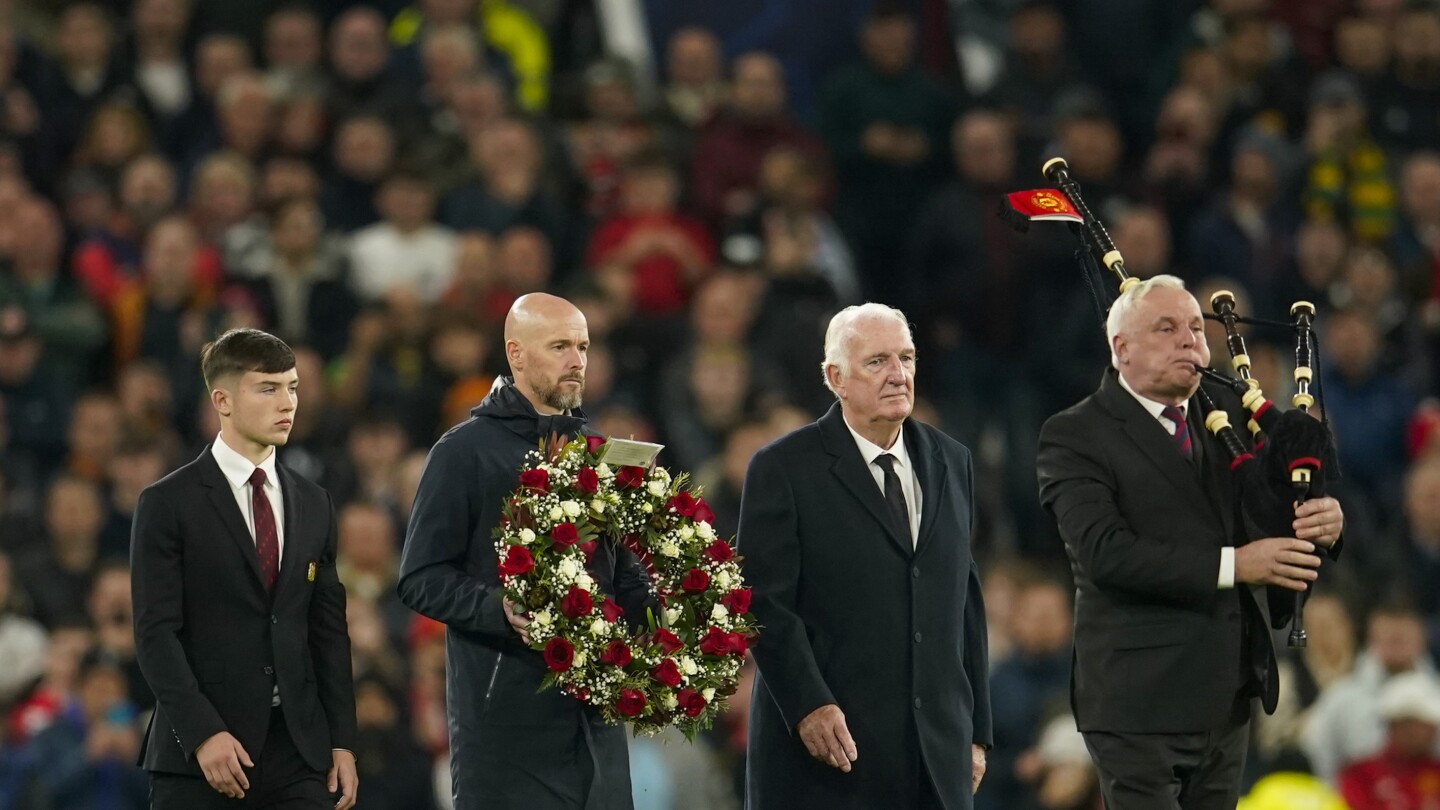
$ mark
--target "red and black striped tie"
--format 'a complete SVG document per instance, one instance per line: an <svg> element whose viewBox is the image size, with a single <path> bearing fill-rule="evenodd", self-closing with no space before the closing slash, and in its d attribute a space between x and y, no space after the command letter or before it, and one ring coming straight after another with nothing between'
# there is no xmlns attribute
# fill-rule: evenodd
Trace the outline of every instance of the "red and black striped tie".
<svg viewBox="0 0 1440 810"><path fill-rule="evenodd" d="M1192 444L1185 416L1179 408L1174 406L1167 406L1162 410L1161 415L1175 424L1176 428L1172 437L1177 449L1185 459L1190 460L1193 456Z"/></svg>

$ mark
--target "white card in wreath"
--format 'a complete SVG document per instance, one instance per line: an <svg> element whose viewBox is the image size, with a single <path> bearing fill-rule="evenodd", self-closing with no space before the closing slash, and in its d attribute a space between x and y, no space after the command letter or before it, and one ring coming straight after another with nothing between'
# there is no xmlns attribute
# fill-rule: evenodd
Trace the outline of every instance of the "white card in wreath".
<svg viewBox="0 0 1440 810"><path fill-rule="evenodd" d="M609 438L600 450L599 460L613 467L624 466L633 466L646 467L653 461L664 445L654 443L616 438Z"/></svg>

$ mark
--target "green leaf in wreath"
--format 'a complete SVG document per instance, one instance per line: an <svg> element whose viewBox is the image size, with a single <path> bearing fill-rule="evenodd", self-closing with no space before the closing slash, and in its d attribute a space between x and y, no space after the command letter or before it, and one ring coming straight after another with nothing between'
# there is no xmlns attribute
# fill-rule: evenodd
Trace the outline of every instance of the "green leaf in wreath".
<svg viewBox="0 0 1440 810"><path fill-rule="evenodd" d="M550 589L544 585L538 585L526 595L525 604L532 610L540 610L552 601L553 595Z"/></svg>

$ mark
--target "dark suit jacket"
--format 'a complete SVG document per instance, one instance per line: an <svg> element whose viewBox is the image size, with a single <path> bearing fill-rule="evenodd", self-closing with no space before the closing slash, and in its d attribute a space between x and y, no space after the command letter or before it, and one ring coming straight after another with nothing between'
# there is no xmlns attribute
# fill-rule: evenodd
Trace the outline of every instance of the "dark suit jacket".
<svg viewBox="0 0 1440 810"><path fill-rule="evenodd" d="M255 543L228 485L208 446L198 458L142 491L135 513L131 555L137 659L158 703L141 752L140 765L151 771L201 776L193 754L210 735L230 731L257 763L266 738L274 686L278 684L286 725L307 766L325 772L333 765L332 748L354 748L356 720L344 591L335 572L336 532L333 506L326 491L277 464L284 501L284 544L280 572L271 596L262 585Z"/></svg>
<svg viewBox="0 0 1440 810"><path fill-rule="evenodd" d="M1222 547L1247 543L1238 519L1239 506L1225 448L1204 428L1200 405L1193 399L1186 415L1196 461L1185 461L1162 425L1122 387L1114 369L1107 371L1097 392L1048 420L1042 428L1037 464L1041 502L1057 521L1072 567L1077 589L1072 704L1081 731L1184 733L1212 730L1230 719L1236 695L1260 697L1267 712L1273 711L1278 690L1273 641L1266 622L1284 623L1293 611L1293 593L1282 589L1217 588ZM1229 412L1231 424L1246 432L1237 399L1228 391L1206 386L1213 399Z"/></svg>
<svg viewBox="0 0 1440 810"><path fill-rule="evenodd" d="M973 465L968 449L934 428L909 419L904 425L904 443L920 483L922 512L917 546L888 519L884 499L836 405L821 419L760 450L749 466L742 501L739 536L745 575L755 594L752 609L763 628L754 651L759 667L752 707L747 768L748 808L862 808L915 806L921 772L929 771L947 808L971 808L971 743L991 744L985 616L978 571L969 551L973 518ZM817 707L837 703L857 744L858 759L849 775L812 759L795 732L798 722Z"/></svg>

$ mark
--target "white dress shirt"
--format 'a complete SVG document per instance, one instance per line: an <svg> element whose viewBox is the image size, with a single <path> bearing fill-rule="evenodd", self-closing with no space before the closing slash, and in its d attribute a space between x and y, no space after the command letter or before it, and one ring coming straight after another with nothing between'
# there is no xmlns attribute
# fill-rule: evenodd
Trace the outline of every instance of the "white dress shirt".
<svg viewBox="0 0 1440 810"><path fill-rule="evenodd" d="M212 454L230 486L253 542L255 539L255 525L251 487L249 480L256 466L227 444L222 433L218 435L212 446ZM277 571L283 556L285 541L283 500L280 481L276 471L276 453L272 446L269 455L257 466L266 472L264 491L270 503L276 526L279 556L277 560Z"/></svg>
<svg viewBox="0 0 1440 810"><path fill-rule="evenodd" d="M1118 374L1120 385L1148 411L1172 437L1176 434L1178 425L1161 414L1166 406L1140 394L1133 389L1123 375ZM1233 588L1235 583L1235 547L1226 546L1221 548L1221 559L1217 583L1217 587L1221 589ZM1188 401L1180 404L1181 415L1188 418Z"/></svg>
<svg viewBox="0 0 1440 810"><path fill-rule="evenodd" d="M912 548L918 543L922 494L916 473L905 448L903 430L897 435L895 443L888 450L869 441L853 429L847 421L846 425L855 441L868 470L884 496L884 469L873 463L879 456L887 453L894 457L893 467L900 482L908 511Z"/></svg>

